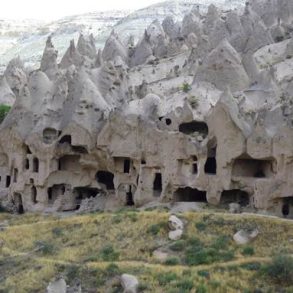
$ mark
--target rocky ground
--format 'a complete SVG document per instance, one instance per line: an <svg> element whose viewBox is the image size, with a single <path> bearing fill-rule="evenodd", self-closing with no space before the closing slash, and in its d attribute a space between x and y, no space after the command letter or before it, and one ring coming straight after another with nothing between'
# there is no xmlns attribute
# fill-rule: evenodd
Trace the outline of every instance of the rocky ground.
<svg viewBox="0 0 293 293"><path fill-rule="evenodd" d="M21 216L0 213L0 265L0 292L44 292L48 286L48 292L105 292L258 292L292 292L293 286L292 279L293 229L292 222L283 219L246 215L239 215L213 211L208 209L194 213L180 213L170 218L170 212L150 209L146 211L126 209L111 213L94 213L76 216L63 214L48 215L28 214ZM245 244L237 244L235 236L240 231L248 231L258 230L258 235ZM182 229L183 234L176 240L170 240L170 233L177 229ZM127 291L122 286L134 286ZM284 267L289 269L284 274ZM60 291L53 291L56 287Z"/></svg>

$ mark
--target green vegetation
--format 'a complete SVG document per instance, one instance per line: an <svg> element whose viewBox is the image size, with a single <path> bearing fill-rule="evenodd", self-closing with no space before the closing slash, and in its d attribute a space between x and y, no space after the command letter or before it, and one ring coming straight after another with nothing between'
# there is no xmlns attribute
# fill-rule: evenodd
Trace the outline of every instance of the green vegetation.
<svg viewBox="0 0 293 293"><path fill-rule="evenodd" d="M108 245L104 247L103 247L101 251L100 252L101 259L104 261L115 261L119 259L119 252L116 252L113 247L112 245Z"/></svg>
<svg viewBox="0 0 293 293"><path fill-rule="evenodd" d="M248 247L244 247L241 253L245 256L250 256L254 254L254 248L250 246L246 246Z"/></svg>
<svg viewBox="0 0 293 293"><path fill-rule="evenodd" d="M166 259L165 264L166 265L172 266L177 265L180 263L179 259L176 257L168 257L170 258Z"/></svg>
<svg viewBox="0 0 293 293"><path fill-rule="evenodd" d="M281 285L284 284L293 285L293 257L289 255L282 255L282 254L274 257L272 261L264 267L264 272L268 277L272 279L277 283Z"/></svg>
<svg viewBox="0 0 293 293"><path fill-rule="evenodd" d="M288 239L293 239L293 231L292 222L284 220L250 215L238 215L209 212L185 213L180 216L186 223L183 238L177 241L169 241L167 224L170 213L162 211L149 211L139 212L123 210L116 213L94 213L64 217L54 215L26 214L20 216L0 213L0 222L8 221L8 228L0 232L0 240L4 243L0 250L0 292L43 292L52 278L62 273L70 287L77 278L82 281L82 287L85 292L121 292L121 288L115 279L123 273L133 274L140 280L139 292L156 293L238 292L279 292L281 287L284 293L292 291L292 260L293 248ZM261 232L252 244L243 247L236 245L231 236L241 227L257 227ZM168 259L163 263L159 263L152 253L159 248L168 250ZM288 254L272 258L279 250Z"/></svg>
<svg viewBox="0 0 293 293"><path fill-rule="evenodd" d="M192 89L191 85L190 85L186 82L182 84L181 89L182 91L186 93L190 91Z"/></svg>
<svg viewBox="0 0 293 293"><path fill-rule="evenodd" d="M3 104L0 104L0 123L2 123L9 111L10 111L11 107L7 105Z"/></svg>

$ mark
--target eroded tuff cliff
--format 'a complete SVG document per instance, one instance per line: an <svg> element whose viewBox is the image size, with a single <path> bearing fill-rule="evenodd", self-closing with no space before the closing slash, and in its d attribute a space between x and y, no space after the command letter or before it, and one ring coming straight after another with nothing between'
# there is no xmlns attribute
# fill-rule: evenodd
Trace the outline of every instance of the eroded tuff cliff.
<svg viewBox="0 0 293 293"><path fill-rule="evenodd" d="M39 70L27 72L20 60L12 60L1 78L0 96L15 100L12 110L1 125L0 136L0 155L1 195L2 205L13 206L19 211L57 211L97 209L109 209L125 205L139 206L152 201L207 201L213 204L234 202L293 218L292 176L293 172L293 108L292 104L293 52L293 2L289 0L272 1L254 0L247 3L244 11L220 11L212 4L204 15L195 8L179 24L169 17L161 23L156 21L149 26L137 44L130 39L126 46L120 39L118 34L113 31L102 50L96 50L92 36L81 36L76 46L73 41L59 64L56 51L50 37L47 41Z"/></svg>

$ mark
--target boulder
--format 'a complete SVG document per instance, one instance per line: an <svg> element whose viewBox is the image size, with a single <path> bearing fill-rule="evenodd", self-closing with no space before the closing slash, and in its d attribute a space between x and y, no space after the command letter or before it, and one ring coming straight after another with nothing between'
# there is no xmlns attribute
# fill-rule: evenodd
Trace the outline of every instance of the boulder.
<svg viewBox="0 0 293 293"><path fill-rule="evenodd" d="M121 284L124 290L123 292L126 293L137 293L138 289L139 282L137 278L135 276L128 274L123 274L121 277Z"/></svg>
<svg viewBox="0 0 293 293"><path fill-rule="evenodd" d="M179 229L172 231L169 232L169 239L175 241L181 239L181 238L183 234L183 230Z"/></svg>
<svg viewBox="0 0 293 293"><path fill-rule="evenodd" d="M157 260L161 262L167 261L166 260L168 257L168 253L160 249L155 249L157 250L153 251L153 257Z"/></svg>
<svg viewBox="0 0 293 293"><path fill-rule="evenodd" d="M229 206L229 212L232 213L240 213L241 211L241 207L239 203L230 203Z"/></svg>
<svg viewBox="0 0 293 293"><path fill-rule="evenodd" d="M253 231L247 231L242 229L235 234L234 234L233 238L236 243L240 245L244 245L251 242L252 241L257 237L259 233L258 229L254 229Z"/></svg>
<svg viewBox="0 0 293 293"><path fill-rule="evenodd" d="M171 215L169 218L168 223L169 228L174 231L177 230L183 230L184 226L183 222L177 217L175 215Z"/></svg>
<svg viewBox="0 0 293 293"><path fill-rule="evenodd" d="M61 277L54 281L50 282L47 288L47 293L66 293L67 287L65 280Z"/></svg>

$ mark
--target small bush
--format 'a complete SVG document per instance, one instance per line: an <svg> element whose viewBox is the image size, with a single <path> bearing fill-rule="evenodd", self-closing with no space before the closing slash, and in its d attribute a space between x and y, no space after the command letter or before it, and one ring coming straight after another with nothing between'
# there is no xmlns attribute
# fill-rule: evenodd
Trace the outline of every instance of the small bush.
<svg viewBox="0 0 293 293"><path fill-rule="evenodd" d="M183 83L181 87L182 91L186 93L190 91L191 90L191 86L187 83L185 83L187 82Z"/></svg>
<svg viewBox="0 0 293 293"><path fill-rule="evenodd" d="M10 111L11 107L7 105L3 104L0 104L0 123L2 123L9 111Z"/></svg>
<svg viewBox="0 0 293 293"><path fill-rule="evenodd" d="M178 276L175 273L169 272L165 273L163 273L159 274L157 280L158 278L159 285L164 286L168 284L173 281L177 280Z"/></svg>
<svg viewBox="0 0 293 293"><path fill-rule="evenodd" d="M45 241L36 241L35 244L35 248L40 252L45 255L48 255L53 254L53 253L56 249L54 245L52 243Z"/></svg>
<svg viewBox="0 0 293 293"><path fill-rule="evenodd" d="M115 261L119 259L119 252L116 252L113 247L112 245L106 245L100 252L100 256L103 261Z"/></svg>
<svg viewBox="0 0 293 293"><path fill-rule="evenodd" d="M167 259L166 258L165 265L167 265L171 266L178 265L180 261L179 260L177 257L171 257Z"/></svg>
<svg viewBox="0 0 293 293"><path fill-rule="evenodd" d="M198 273L197 274L202 277L207 278L211 277L210 276L210 273L207 271L198 271Z"/></svg>
<svg viewBox="0 0 293 293"><path fill-rule="evenodd" d="M164 229L165 223L157 223L159 224L154 224L150 226L147 230L147 233L154 235L157 235L160 231L163 227Z"/></svg>
<svg viewBox="0 0 293 293"><path fill-rule="evenodd" d="M63 231L60 227L56 227L52 229L52 234L55 236L59 237L63 235Z"/></svg>
<svg viewBox="0 0 293 293"><path fill-rule="evenodd" d="M121 215L117 214L119 215L115 215L112 219L112 223L114 224L118 224L121 223L123 219Z"/></svg>
<svg viewBox="0 0 293 293"><path fill-rule="evenodd" d="M241 268L251 271L256 271L260 270L261 266L261 264L257 262L252 262L254 263L249 263L243 264L242 263Z"/></svg>
<svg viewBox="0 0 293 293"><path fill-rule="evenodd" d="M70 265L70 266L66 268L66 273L65 271L67 281L71 282L73 280L79 278L80 272L80 268L78 266Z"/></svg>
<svg viewBox="0 0 293 293"><path fill-rule="evenodd" d="M203 222L199 222L195 224L196 227L198 231L204 231L206 229L207 225L207 224Z"/></svg>
<svg viewBox="0 0 293 293"><path fill-rule="evenodd" d="M208 292L207 289L206 285L204 284L199 284L196 288L196 293L204 293Z"/></svg>
<svg viewBox="0 0 293 293"><path fill-rule="evenodd" d="M109 264L106 268L106 272L107 276L111 276L110 277L120 274L121 272L119 268L116 264L113 263Z"/></svg>
<svg viewBox="0 0 293 293"><path fill-rule="evenodd" d="M246 246L248 247L244 247L241 253L243 254L241 255L248 256L254 255L254 248L250 246Z"/></svg>
<svg viewBox="0 0 293 293"><path fill-rule="evenodd" d="M222 235L220 236L213 242L212 246L213 248L218 250L223 249L227 249L229 243L229 239L230 240L228 236Z"/></svg>
<svg viewBox="0 0 293 293"><path fill-rule="evenodd" d="M127 213L127 217L132 221L130 222L136 222L138 220L138 216L137 213L130 213L128 215Z"/></svg>
<svg viewBox="0 0 293 293"><path fill-rule="evenodd" d="M171 244L169 248L173 251L180 252L178 251L183 251L185 247L185 241L183 240L179 240Z"/></svg>
<svg viewBox="0 0 293 293"><path fill-rule="evenodd" d="M183 279L179 281L176 284L176 288L178 288L180 293L190 292L190 291L193 287L194 284L193 283L192 279Z"/></svg>
<svg viewBox="0 0 293 293"><path fill-rule="evenodd" d="M273 258L273 259L271 263L266 265L264 268L264 273L270 278L276 282L280 284L288 284L292 282L293 278L293 257L292 257L288 255L278 255Z"/></svg>

